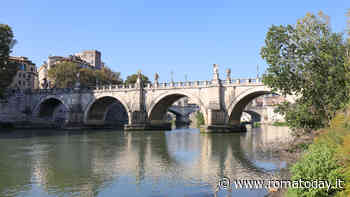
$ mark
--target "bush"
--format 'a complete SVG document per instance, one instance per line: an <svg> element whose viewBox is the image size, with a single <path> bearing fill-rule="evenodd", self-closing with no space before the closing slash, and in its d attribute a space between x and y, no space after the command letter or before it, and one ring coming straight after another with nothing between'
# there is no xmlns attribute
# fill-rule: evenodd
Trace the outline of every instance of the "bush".
<svg viewBox="0 0 350 197"><path fill-rule="evenodd" d="M275 126L287 126L289 125L285 122L280 122L276 121L278 122L273 122L272 125Z"/></svg>
<svg viewBox="0 0 350 197"><path fill-rule="evenodd" d="M325 180L335 185L337 179L344 179L343 173L343 169L336 161L335 156L336 148L322 141L310 145L306 154L297 163L292 166L291 171L293 175L291 180L311 180ZM327 188L303 188L293 189L291 188L289 192L289 196L293 196L294 193L297 196L319 197L324 196L329 196L342 189L332 188L327 191Z"/></svg>
<svg viewBox="0 0 350 197"><path fill-rule="evenodd" d="M199 129L200 126L205 124L204 117L202 113L198 111L196 113L197 126Z"/></svg>
<svg viewBox="0 0 350 197"><path fill-rule="evenodd" d="M331 120L330 125L331 128L350 128L349 126L350 118L350 106L348 106L342 110L338 111L334 118Z"/></svg>
<svg viewBox="0 0 350 197"><path fill-rule="evenodd" d="M253 126L254 128L258 128L261 127L261 123L259 122L253 122Z"/></svg>
<svg viewBox="0 0 350 197"><path fill-rule="evenodd" d="M323 127L324 126L323 122L324 118L315 112L313 112L308 104L299 103L297 102L293 104L286 102L279 104L275 110L275 112L282 114L285 117L286 123L292 130L294 132L291 134L298 136L298 135L302 135L306 133L311 133L312 130L319 129Z"/></svg>
<svg viewBox="0 0 350 197"><path fill-rule="evenodd" d="M343 144L337 148L336 155L337 160L338 158L338 163L346 168L343 170L344 180L346 185L345 186L345 190L338 194L340 195L337 196L350 196L350 154L350 134L349 134L344 137Z"/></svg>

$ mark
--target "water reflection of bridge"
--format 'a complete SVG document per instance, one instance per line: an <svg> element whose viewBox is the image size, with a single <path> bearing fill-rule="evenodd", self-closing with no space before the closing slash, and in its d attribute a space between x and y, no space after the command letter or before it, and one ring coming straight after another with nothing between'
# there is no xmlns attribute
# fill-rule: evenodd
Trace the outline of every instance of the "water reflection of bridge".
<svg viewBox="0 0 350 197"><path fill-rule="evenodd" d="M134 183L135 187L141 187L146 183L155 187L166 180L180 180L184 182L194 184L207 183L214 189L220 177L225 176L235 179L241 178L248 179L262 179L270 174L253 164L250 158L256 149L255 145L250 149L247 144L259 144L258 140L263 141L271 138L263 138L268 134L261 134L259 139L249 136L249 132L245 134L225 134L203 135L187 130L177 130L170 132L121 132L81 133L74 135L68 133L62 136L29 138L18 147L26 151L20 152L21 160L15 160L8 149L1 142L2 153L1 158L5 161L8 168L6 174L16 174L21 161L27 161L21 171L22 187L28 187L30 179L41 185L46 192L58 195L66 193L80 193L80 196L96 196L102 189L110 184L122 184L123 181L128 180ZM17 187L18 182L14 181L7 184L5 188L0 186L0 194L10 188Z"/></svg>

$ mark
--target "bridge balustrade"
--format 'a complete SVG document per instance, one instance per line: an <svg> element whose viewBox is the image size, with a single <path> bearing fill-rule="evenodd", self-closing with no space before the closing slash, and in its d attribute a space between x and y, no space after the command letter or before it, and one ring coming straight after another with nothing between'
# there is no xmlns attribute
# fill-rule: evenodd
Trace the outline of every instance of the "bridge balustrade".
<svg viewBox="0 0 350 197"><path fill-rule="evenodd" d="M22 93L43 94L49 94L66 93L78 91L91 90L102 90L125 89L130 89L139 88L134 84L108 84L106 85L100 85L94 86L82 87L78 89L74 88L62 88L40 89L30 89L26 90L16 89L9 89L7 94L12 95ZM158 84L153 83L149 83L143 84L143 88L164 88L197 87L204 87L212 85L212 81L203 80L205 81L197 81L175 82L170 82L156 83ZM261 78L239 78L241 79L221 80L221 84L257 84L261 83Z"/></svg>

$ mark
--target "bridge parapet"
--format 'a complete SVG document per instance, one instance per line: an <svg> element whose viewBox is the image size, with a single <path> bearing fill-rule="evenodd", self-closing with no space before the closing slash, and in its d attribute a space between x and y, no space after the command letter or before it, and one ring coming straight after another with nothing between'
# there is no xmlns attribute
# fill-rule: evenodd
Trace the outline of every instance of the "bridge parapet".
<svg viewBox="0 0 350 197"><path fill-rule="evenodd" d="M187 81L185 82L171 82L157 83L147 84L146 88L151 89L169 89L176 88L193 87L206 87L211 85L212 84L211 81Z"/></svg>
<svg viewBox="0 0 350 197"><path fill-rule="evenodd" d="M238 78L238 79L222 80L222 84L239 85L263 85L262 80L261 78Z"/></svg>
<svg viewBox="0 0 350 197"><path fill-rule="evenodd" d="M141 88L134 84L109 84L107 85L99 85L91 87L73 88L57 88L45 89L23 90L8 90L14 94L22 93L31 94L53 94L72 93L92 91L104 91L120 89L137 89ZM215 85L212 81L205 80L203 81L198 81L172 82L154 83L150 83L144 84L144 88L149 89L170 89L174 88L193 87L207 87ZM248 78L242 79L220 80L220 84L225 85L263 85L260 78Z"/></svg>

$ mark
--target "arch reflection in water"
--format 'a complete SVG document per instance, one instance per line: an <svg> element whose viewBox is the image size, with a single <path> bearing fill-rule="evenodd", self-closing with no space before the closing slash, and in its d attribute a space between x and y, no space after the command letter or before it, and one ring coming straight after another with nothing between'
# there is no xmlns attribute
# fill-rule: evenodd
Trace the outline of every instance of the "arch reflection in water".
<svg viewBox="0 0 350 197"><path fill-rule="evenodd" d="M109 132L105 131L87 132L47 132L49 136L41 136L36 132L32 132L31 137L27 138L20 136L0 136L1 159L0 174L4 177L8 177L5 184L0 184L0 196L117 196L205 196L212 195L216 188L218 179L225 176L235 179L255 179L268 176L271 171L279 171L278 166L273 169L266 169L262 166L256 167L254 157L251 157L256 148L248 148L249 144L265 140L263 132L259 131L250 131L258 134L216 134L210 135L200 134L198 130L192 129L183 129L166 132ZM233 190L232 195L237 194L244 196L262 196L266 194L266 190ZM217 196L231 195L220 191ZM272 157L270 159L264 156L266 162L274 161Z"/></svg>

